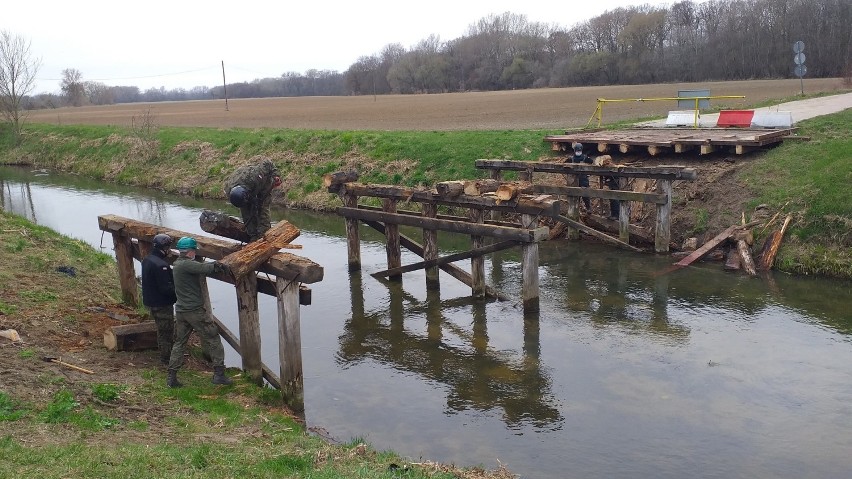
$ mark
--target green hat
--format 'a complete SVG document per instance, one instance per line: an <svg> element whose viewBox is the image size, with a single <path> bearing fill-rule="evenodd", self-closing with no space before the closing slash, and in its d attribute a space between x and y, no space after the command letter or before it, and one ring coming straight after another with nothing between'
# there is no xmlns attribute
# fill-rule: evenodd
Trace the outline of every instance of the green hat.
<svg viewBox="0 0 852 479"><path fill-rule="evenodd" d="M176 246L178 250L193 250L197 249L197 242L194 238L190 237L183 237L178 240Z"/></svg>

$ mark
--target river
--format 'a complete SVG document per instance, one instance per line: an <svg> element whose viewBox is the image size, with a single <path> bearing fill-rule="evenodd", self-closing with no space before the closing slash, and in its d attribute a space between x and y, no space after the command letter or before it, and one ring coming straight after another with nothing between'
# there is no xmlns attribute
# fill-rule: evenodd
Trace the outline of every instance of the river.
<svg viewBox="0 0 852 479"><path fill-rule="evenodd" d="M300 253L325 267L324 281L312 285L313 305L301 307L306 422L345 442L358 437L380 450L391 449L414 461L431 460L463 466L506 467L523 478L844 478L852 476L852 303L851 283L773 273L760 279L723 271L720 264L699 264L666 274L656 274L671 265L670 257L626 252L587 242L543 242L540 255L541 313L525 317L520 303L470 301L470 290L442 272L441 293L427 293L423 272L405 273L402 284L381 282L369 274L386 268L383 238L362 226L362 273L348 273L343 220L335 215L278 209L272 219L285 218L301 228ZM115 214L203 235L197 220L203 208L236 212L222 201L202 201L55 173L0 166L1 207L111 253L112 240L97 228L97 215ZM517 298L520 292L520 254L512 250L487 257L487 283ZM272 298L260 298L264 362L277 368L277 321ZM236 331L234 288L210 281L214 311ZM440 254L467 249L468 238L441 234ZM234 353L229 350L229 365L240 365ZM403 265L420 259L404 253Z"/></svg>

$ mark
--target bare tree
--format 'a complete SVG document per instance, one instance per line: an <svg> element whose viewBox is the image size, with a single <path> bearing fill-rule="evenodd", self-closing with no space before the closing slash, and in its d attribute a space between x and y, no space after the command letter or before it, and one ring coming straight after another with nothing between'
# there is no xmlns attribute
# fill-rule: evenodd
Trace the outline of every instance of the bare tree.
<svg viewBox="0 0 852 479"><path fill-rule="evenodd" d="M78 69L68 68L62 71L62 76L61 89L65 97L68 104L74 106L82 106L86 96L85 87L82 74Z"/></svg>
<svg viewBox="0 0 852 479"><path fill-rule="evenodd" d="M5 121L9 122L17 144L19 140L26 114L22 106L22 101L33 89L35 85L35 80L41 61L32 57L30 53L30 41L4 30L0 34L0 113Z"/></svg>

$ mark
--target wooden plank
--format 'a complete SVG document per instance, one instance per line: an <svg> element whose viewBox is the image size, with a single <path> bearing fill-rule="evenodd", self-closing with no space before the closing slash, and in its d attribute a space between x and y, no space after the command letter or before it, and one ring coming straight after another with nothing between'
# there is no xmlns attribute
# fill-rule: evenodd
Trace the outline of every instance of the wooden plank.
<svg viewBox="0 0 852 479"><path fill-rule="evenodd" d="M466 251L426 260L402 266L393 270L385 270L373 273L372 276L388 276L392 274L400 274L442 265L454 262L483 256L498 251L510 248L514 246L524 244L516 241L505 241L501 242L479 247Z"/></svg>
<svg viewBox="0 0 852 479"><path fill-rule="evenodd" d="M225 324L214 315L208 311L209 315L216 325L220 335L236 352L239 355L241 355L241 350L239 340L225 325ZM262 371L264 379L277 389L280 389L280 383L278 377L266 365L262 364Z"/></svg>
<svg viewBox="0 0 852 479"><path fill-rule="evenodd" d="M234 252L218 261L228 267L236 279L258 269L261 265L269 260L278 250L291 242L300 235L300 230L294 225L286 221L282 220L265 232L262 238L248 244L240 250Z"/></svg>
<svg viewBox="0 0 852 479"><path fill-rule="evenodd" d="M438 267L458 280L469 286L473 284L470 274L458 267L452 264L443 264ZM423 246L403 234L400 234L400 243L410 251L419 256L424 258L424 250ZM505 301L510 299L508 296L487 285L486 292L489 296ZM367 220L361 220L362 222L383 234L385 230L385 226L382 222Z"/></svg>
<svg viewBox="0 0 852 479"><path fill-rule="evenodd" d="M361 270L360 246L359 223L357 219L345 218L345 227L347 242L347 248L348 268L349 272ZM345 207L356 208L358 199L356 195L347 193L341 195Z"/></svg>
<svg viewBox="0 0 852 479"><path fill-rule="evenodd" d="M122 295L122 299L125 304L135 307L139 304L139 292L136 279L133 258L133 247L131 237L117 233L113 233L112 236L117 264L117 268Z"/></svg>
<svg viewBox="0 0 852 479"><path fill-rule="evenodd" d="M721 243L729 238L737 228L737 226L733 225L717 235L686 257L675 263L676 266L682 267L687 266L703 257L721 244Z"/></svg>
<svg viewBox="0 0 852 479"><path fill-rule="evenodd" d="M298 284L292 281L278 279L276 283L278 294L277 304L278 308L279 351L280 373L280 390L285 404L296 413L304 413L304 385L301 344L299 296Z"/></svg>
<svg viewBox="0 0 852 479"><path fill-rule="evenodd" d="M427 203L423 203L422 206L423 211L420 211L397 209L396 213L401 214L418 217L422 216L433 217L422 213L429 207L437 208L435 204ZM485 224L517 228L520 228L520 223L516 222L504 221L485 220ZM466 217L457 215L441 214L436 213L433 218L456 221L467 221ZM372 211L382 211L382 208L368 205L357 205L357 208Z"/></svg>
<svg viewBox="0 0 852 479"><path fill-rule="evenodd" d="M626 201L616 200L609 200L612 201L619 201L619 239L624 243L629 244L630 234L630 203ZM619 191L627 188L627 178L617 178Z"/></svg>
<svg viewBox="0 0 852 479"><path fill-rule="evenodd" d="M770 270L774 263L774 261L787 228L792 220L792 216L788 215L785 220L782 227L779 231L773 231L767 238L762 248L758 263L758 269L764 271Z"/></svg>
<svg viewBox="0 0 852 479"><path fill-rule="evenodd" d="M337 210L339 215L349 218L381 222L389 224L402 225L446 231L470 235L479 235L524 242L537 242L548 239L549 230L546 226L530 230L457 221L452 221L382 212L367 210L359 208L351 208L341 207Z"/></svg>
<svg viewBox="0 0 852 479"><path fill-rule="evenodd" d="M672 209L671 198L673 190L672 181L668 180L658 180L657 185L657 192L666 197L667 201L661 204L657 204L656 210L655 229L655 252L662 253L669 251L669 245L671 237L671 211Z"/></svg>
<svg viewBox="0 0 852 479"><path fill-rule="evenodd" d="M260 386L263 382L262 371L260 323L259 318L256 275L242 275L236 281L236 287L239 327L240 343L242 354L242 369L256 385Z"/></svg>
<svg viewBox="0 0 852 479"><path fill-rule="evenodd" d="M111 351L140 351L153 349L157 349L158 345L157 340L157 327L155 321L145 321L140 323L119 325L113 326L105 330L103 336L104 346Z"/></svg>
<svg viewBox="0 0 852 479"><path fill-rule="evenodd" d="M572 227L604 241L612 243L622 248L637 252L641 252L640 249L593 229L579 222L560 215L553 218L557 220L565 223Z"/></svg>
<svg viewBox="0 0 852 479"><path fill-rule="evenodd" d="M432 261L438 259L437 230L433 229L423 228L424 254L423 256L426 261ZM439 273L437 264L426 266L426 278L427 290L440 290ZM435 218L437 214L437 205L427 203L423 205L423 216L429 218Z"/></svg>
<svg viewBox="0 0 852 479"><path fill-rule="evenodd" d="M664 194L656 193L643 193L639 192L615 190L592 188L585 188L570 186L544 185L537 184L531 184L523 187L522 193L533 194L537 193L542 194L560 195L572 197L582 197L597 198L627 201L633 201L657 204L665 204L669 197ZM660 181L672 181L670 180L657 180Z"/></svg>
<svg viewBox="0 0 852 479"><path fill-rule="evenodd" d="M478 298L485 297L485 270L484 257L481 255L471 257L471 276L473 281L472 290L472 296ZM469 220L472 225L482 225L484 220L484 214L482 209L473 208L469 210ZM483 247L483 236L476 234L471 234L471 247L475 250Z"/></svg>

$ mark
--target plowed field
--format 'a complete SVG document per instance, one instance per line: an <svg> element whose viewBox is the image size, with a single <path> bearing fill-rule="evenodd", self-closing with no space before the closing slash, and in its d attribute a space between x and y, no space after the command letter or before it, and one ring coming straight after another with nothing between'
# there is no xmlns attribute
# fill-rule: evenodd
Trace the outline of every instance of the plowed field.
<svg viewBox="0 0 852 479"><path fill-rule="evenodd" d="M123 104L104 106L70 107L29 112L28 122L60 124L102 124L130 126L149 111L158 125L228 128L282 128L348 130L495 130L540 129L555 130L585 126L595 111L597 99L639 99L676 97L678 90L709 89L716 96L745 95L744 99L711 100L711 104L728 109L736 109L771 99L788 98L801 92L799 79L587 87L489 92L473 92L442 94L329 97L299 97L256 99L231 99L226 103L222 100ZM668 111L678 109L674 100L606 103L603 112L603 123L654 116L666 116ZM830 92L842 89L842 79L805 79L805 93Z"/></svg>

